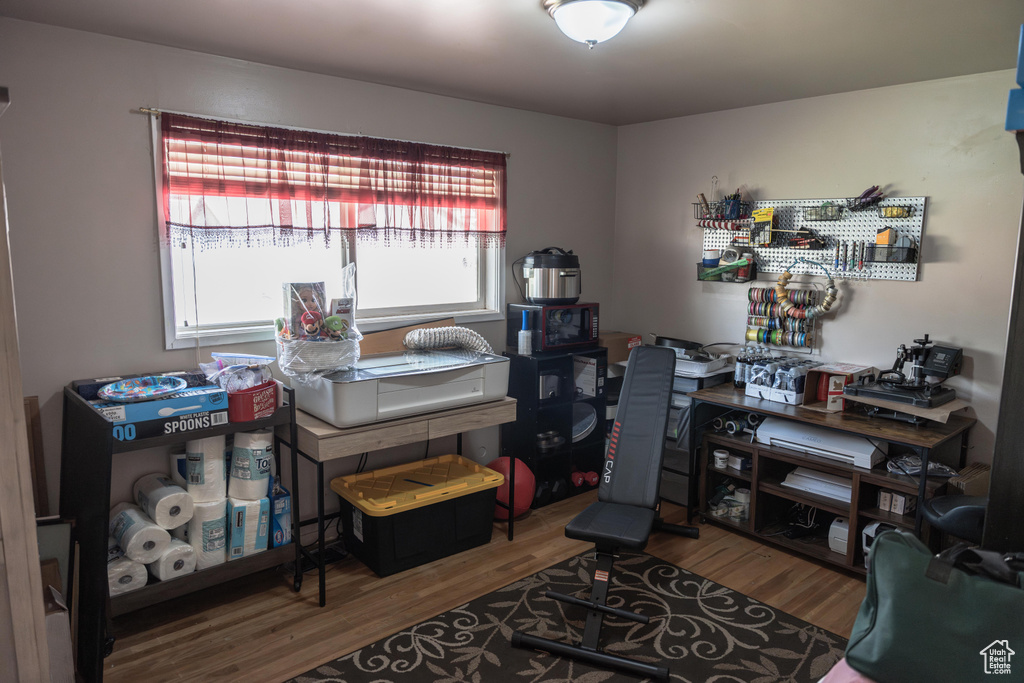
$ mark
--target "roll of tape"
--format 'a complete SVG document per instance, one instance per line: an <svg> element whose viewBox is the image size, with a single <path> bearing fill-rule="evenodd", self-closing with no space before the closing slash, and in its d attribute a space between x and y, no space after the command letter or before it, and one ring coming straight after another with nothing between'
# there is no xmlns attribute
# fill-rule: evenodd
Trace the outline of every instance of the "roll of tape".
<svg viewBox="0 0 1024 683"><path fill-rule="evenodd" d="M750 490L746 488L739 488L732 492L732 496L739 502L746 504L748 504L750 500Z"/></svg>

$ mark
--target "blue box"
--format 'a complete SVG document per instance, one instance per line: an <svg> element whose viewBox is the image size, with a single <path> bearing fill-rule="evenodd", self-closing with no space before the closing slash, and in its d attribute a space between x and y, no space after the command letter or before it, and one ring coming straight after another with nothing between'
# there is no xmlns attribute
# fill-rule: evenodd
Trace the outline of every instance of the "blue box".
<svg viewBox="0 0 1024 683"><path fill-rule="evenodd" d="M114 425L114 437L123 441L160 436L167 434L178 434L228 423L227 392L215 386L187 387L170 397L156 400L132 403L121 403L99 400L88 401L90 405Z"/></svg>
<svg viewBox="0 0 1024 683"><path fill-rule="evenodd" d="M270 497L271 519L271 533L270 544L273 549L290 543L292 539L292 510L290 493L282 487L278 487L276 492Z"/></svg>

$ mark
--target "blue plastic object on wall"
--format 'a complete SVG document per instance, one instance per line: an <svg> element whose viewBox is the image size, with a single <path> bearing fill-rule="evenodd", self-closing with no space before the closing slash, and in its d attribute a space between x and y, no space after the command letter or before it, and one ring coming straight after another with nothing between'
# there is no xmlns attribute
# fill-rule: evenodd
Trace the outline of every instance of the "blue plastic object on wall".
<svg viewBox="0 0 1024 683"><path fill-rule="evenodd" d="M1022 25L1018 51L1016 82L1020 87L1010 90L1008 104L1006 126L1007 131L1024 131L1024 88L1024 53L1024 25Z"/></svg>

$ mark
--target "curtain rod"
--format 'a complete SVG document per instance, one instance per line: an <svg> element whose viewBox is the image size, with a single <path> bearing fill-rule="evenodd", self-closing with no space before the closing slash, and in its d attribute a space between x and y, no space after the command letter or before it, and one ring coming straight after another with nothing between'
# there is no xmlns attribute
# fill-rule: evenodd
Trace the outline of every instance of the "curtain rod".
<svg viewBox="0 0 1024 683"><path fill-rule="evenodd" d="M163 113L175 114L189 117L247 125L273 127L296 131L335 135L351 136L351 133L340 133L336 131L332 131L249 121L244 120L163 109L147 107L139 107L136 112L153 116L158 116ZM356 133L357 136L370 137L377 139L414 144L436 144L440 146L457 147L453 145L442 145L438 143L426 143L422 141L405 140L394 138L387 138L376 136L365 136L361 133ZM495 150L460 147L463 149L503 155L506 159L511 157L511 153Z"/></svg>

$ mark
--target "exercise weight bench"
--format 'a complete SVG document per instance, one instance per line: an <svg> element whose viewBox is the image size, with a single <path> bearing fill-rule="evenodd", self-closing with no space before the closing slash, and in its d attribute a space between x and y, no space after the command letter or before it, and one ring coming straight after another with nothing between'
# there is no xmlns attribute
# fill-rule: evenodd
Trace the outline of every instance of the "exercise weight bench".
<svg viewBox="0 0 1024 683"><path fill-rule="evenodd" d="M664 445L676 358L673 351L666 347L642 346L633 350L629 358L598 493L598 499L565 526L566 537L595 543L597 560L590 600L548 591L546 597L586 608L588 612L580 644L563 643L517 631L511 637L512 647L534 649L578 660L604 668L611 668L663 681L669 678L668 669L602 651L599 646L601 628L605 614L647 625L649 617L625 610L606 606L616 552L623 550L639 551L645 549L651 530L661 530L692 538L698 538L697 528L667 524L658 518L659 491Z"/></svg>

